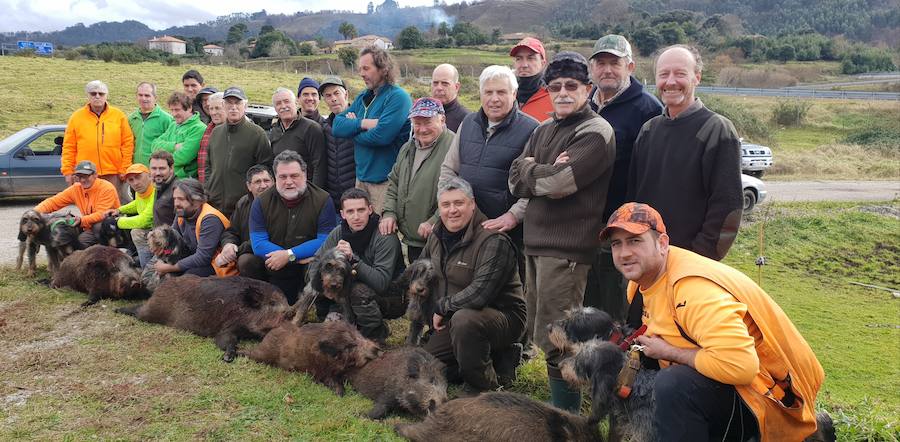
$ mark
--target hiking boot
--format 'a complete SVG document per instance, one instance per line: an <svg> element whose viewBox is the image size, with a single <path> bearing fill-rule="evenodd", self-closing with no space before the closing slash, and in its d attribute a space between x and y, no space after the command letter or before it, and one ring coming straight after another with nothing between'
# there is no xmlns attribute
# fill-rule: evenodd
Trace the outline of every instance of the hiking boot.
<svg viewBox="0 0 900 442"><path fill-rule="evenodd" d="M498 383L505 388L509 388L513 384L517 377L516 370L522 359L522 343L515 343L507 347L497 351L492 354L493 366L496 373Z"/></svg>

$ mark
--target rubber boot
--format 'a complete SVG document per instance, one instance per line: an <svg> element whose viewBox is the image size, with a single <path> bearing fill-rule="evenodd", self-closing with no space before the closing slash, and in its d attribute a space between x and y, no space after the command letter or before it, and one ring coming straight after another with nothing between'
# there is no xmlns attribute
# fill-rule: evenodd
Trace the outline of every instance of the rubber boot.
<svg viewBox="0 0 900 442"><path fill-rule="evenodd" d="M555 407L577 414L580 412L581 400L581 394L580 390L571 388L567 382L560 378L548 377L551 396L550 404Z"/></svg>

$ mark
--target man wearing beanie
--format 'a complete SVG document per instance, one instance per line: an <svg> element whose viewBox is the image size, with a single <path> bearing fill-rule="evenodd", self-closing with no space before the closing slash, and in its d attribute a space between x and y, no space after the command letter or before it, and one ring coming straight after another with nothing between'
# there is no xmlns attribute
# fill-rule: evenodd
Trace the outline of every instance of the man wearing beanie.
<svg viewBox="0 0 900 442"><path fill-rule="evenodd" d="M319 124L323 124L325 119L319 113L318 108L320 100L319 90L321 85L315 80L309 77L304 77L298 85L297 99L301 114L305 117Z"/></svg>
<svg viewBox="0 0 900 442"><path fill-rule="evenodd" d="M552 404L560 408L577 412L580 405L580 391L569 387L561 375L558 365L564 355L551 344L546 325L565 316L567 310L582 306L587 276L595 251L600 245L596 232L603 228L602 215L615 156L615 139L612 127L588 106L588 98L591 88L587 61L581 54L566 51L556 55L547 67L543 77L553 105L552 119L535 129L521 155L512 163L509 180L510 191L517 197L530 199L524 217L524 240L526 260L526 291L527 313L526 333L531 333L533 341L545 352Z"/></svg>
<svg viewBox="0 0 900 442"><path fill-rule="evenodd" d="M550 119L550 114L554 111L548 91L542 85L542 77L543 71L547 64L546 53L542 44L538 39L531 37L526 37L510 50L509 54L514 60L514 66L518 84L518 88L516 97L521 111L541 122Z"/></svg>

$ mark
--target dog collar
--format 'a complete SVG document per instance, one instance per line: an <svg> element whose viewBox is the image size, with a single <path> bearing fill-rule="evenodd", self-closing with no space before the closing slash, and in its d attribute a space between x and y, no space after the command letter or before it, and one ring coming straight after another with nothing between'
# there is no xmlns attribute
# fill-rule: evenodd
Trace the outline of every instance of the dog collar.
<svg viewBox="0 0 900 442"><path fill-rule="evenodd" d="M176 251L173 249L163 249L161 253L164 256L168 256L174 253Z"/></svg>
<svg viewBox="0 0 900 442"><path fill-rule="evenodd" d="M67 224L71 226L75 226L74 218L63 218L55 221L50 224L50 230L54 229L57 225L62 224Z"/></svg>
<svg viewBox="0 0 900 442"><path fill-rule="evenodd" d="M636 339L638 337L645 333L647 329L647 324L642 324L636 331L627 337L626 336L623 340L623 336L620 331L616 330L611 336L609 340L611 342L618 345L622 351L628 350L633 343Z"/></svg>

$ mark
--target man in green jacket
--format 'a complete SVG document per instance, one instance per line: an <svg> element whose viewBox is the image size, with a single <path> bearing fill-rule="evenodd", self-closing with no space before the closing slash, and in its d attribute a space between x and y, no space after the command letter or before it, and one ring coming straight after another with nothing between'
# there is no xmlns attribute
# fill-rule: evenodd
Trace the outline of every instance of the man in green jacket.
<svg viewBox="0 0 900 442"><path fill-rule="evenodd" d="M409 263L417 259L438 218L436 195L441 166L455 135L445 127L445 112L440 101L433 98L420 98L414 103L409 115L413 129L413 137L403 145L389 176L382 217L378 228L382 235L388 235L399 230L408 249Z"/></svg>
<svg viewBox="0 0 900 442"><path fill-rule="evenodd" d="M197 178L197 157L201 139L206 129L206 125L200 119L199 114L193 112L190 98L184 92L174 92L166 103L175 120L175 124L169 127L167 131L154 141L152 145L152 151L163 150L173 153L176 178Z"/></svg>
<svg viewBox="0 0 900 442"><path fill-rule="evenodd" d="M134 150L133 163L149 165L149 159L152 143L172 125L174 121L172 116L167 113L157 104L156 85L148 82L142 82L137 87L136 95L139 108L128 116L128 122L134 136Z"/></svg>
<svg viewBox="0 0 900 442"><path fill-rule="evenodd" d="M403 259L400 241L396 234L383 235L378 231L379 217L375 212L368 193L363 189L352 188L342 193L340 210L342 222L332 230L316 253L317 258L328 250L334 248L353 258L356 281L367 285L379 296L386 294L392 281L400 275L404 269ZM376 300L370 297L354 297L350 300L357 326L364 336L368 338L383 342L390 334ZM338 311L336 302L320 296L316 301L317 316L323 320L332 311ZM315 268L309 272L308 279L315 278Z"/></svg>
<svg viewBox="0 0 900 442"><path fill-rule="evenodd" d="M125 174L127 183L135 191L135 199L117 209L112 209L107 212L107 216L118 216L117 227L123 230L130 230L130 234L137 250L142 269L152 256L147 244L146 236L153 226L153 208L155 200L155 187L151 184L150 171L146 165L135 163L128 167Z"/></svg>

